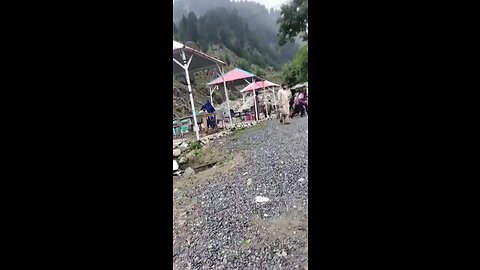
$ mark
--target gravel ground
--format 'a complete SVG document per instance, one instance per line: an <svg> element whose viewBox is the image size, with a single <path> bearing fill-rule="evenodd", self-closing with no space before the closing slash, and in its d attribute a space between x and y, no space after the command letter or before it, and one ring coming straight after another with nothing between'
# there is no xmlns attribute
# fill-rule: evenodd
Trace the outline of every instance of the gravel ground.
<svg viewBox="0 0 480 270"><path fill-rule="evenodd" d="M181 216L174 217L173 269L308 269L307 259L308 245L308 117L300 118L293 118L291 125L281 125L278 120L266 121L257 126L221 140L225 151L244 153L244 164L235 167L227 173L217 176L210 182L192 189L190 206L183 209ZM270 201L261 203L255 201L257 196L267 197Z"/></svg>

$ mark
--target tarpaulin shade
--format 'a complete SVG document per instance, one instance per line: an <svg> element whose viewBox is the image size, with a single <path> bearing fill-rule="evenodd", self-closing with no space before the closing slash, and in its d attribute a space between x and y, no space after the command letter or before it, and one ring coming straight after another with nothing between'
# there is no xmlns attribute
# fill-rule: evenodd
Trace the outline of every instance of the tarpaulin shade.
<svg viewBox="0 0 480 270"><path fill-rule="evenodd" d="M192 73L199 71L216 67L217 64L221 65L225 65L224 61L219 60L191 47L185 46L177 41L173 41L173 58L179 62L179 63L183 64L183 61L181 53L182 48L184 48L187 62L188 61L191 59L190 65L188 67L189 72ZM182 74L186 71L183 68L174 62L173 63L173 74L174 76Z"/></svg>
<svg viewBox="0 0 480 270"><path fill-rule="evenodd" d="M261 80L254 74L243 70L239 68L236 68L224 74L222 79L222 76L220 76L214 80L208 83L209 86L218 85L220 85L224 83L223 78L225 79L225 82L230 83L228 84L232 86L235 84L231 84L237 81L241 84L247 83L243 80L245 79L252 78L256 78L256 80Z"/></svg>
<svg viewBox="0 0 480 270"><path fill-rule="evenodd" d="M259 81L261 82L256 82L247 86L239 92L250 92L254 90L261 89L273 86L280 86L277 84L273 83L269 81Z"/></svg>
<svg viewBox="0 0 480 270"><path fill-rule="evenodd" d="M298 84L294 86L290 89L293 89L291 90L304 87L308 87L308 82L306 82L304 83Z"/></svg>

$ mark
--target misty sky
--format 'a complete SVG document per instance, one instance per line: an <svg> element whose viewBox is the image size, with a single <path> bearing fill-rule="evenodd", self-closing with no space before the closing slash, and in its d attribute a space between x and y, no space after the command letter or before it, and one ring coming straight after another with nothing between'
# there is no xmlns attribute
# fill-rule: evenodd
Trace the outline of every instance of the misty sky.
<svg viewBox="0 0 480 270"><path fill-rule="evenodd" d="M256 0L254 1L260 3L264 5L268 8L270 8L272 7L276 9L280 9L281 4L283 4L288 2L291 0Z"/></svg>
<svg viewBox="0 0 480 270"><path fill-rule="evenodd" d="M254 0L254 1L262 4L266 6L268 9L272 7L275 9L280 9L281 4L286 3L292 0ZM173 0L174 3L175 0ZM251 1L253 0L248 0Z"/></svg>

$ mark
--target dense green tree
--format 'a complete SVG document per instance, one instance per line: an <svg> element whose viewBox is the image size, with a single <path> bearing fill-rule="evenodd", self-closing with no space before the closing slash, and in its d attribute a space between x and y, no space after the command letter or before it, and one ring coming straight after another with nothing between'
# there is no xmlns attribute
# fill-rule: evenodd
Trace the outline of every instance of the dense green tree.
<svg viewBox="0 0 480 270"><path fill-rule="evenodd" d="M279 44L282 45L288 42L294 42L295 38L300 35L303 40L306 41L308 40L308 0L294 0L288 4L283 5L281 8L281 15L278 20L279 26Z"/></svg>
<svg viewBox="0 0 480 270"><path fill-rule="evenodd" d="M297 80L297 72L298 74L296 67L292 64L294 63L288 63L283 66L283 72L285 83L290 87L296 84Z"/></svg>
<svg viewBox="0 0 480 270"><path fill-rule="evenodd" d="M244 70L249 71L250 69L250 65L245 59L241 59L238 64L239 67Z"/></svg>
<svg viewBox="0 0 480 270"><path fill-rule="evenodd" d="M230 56L229 58L228 54L225 54L225 61L227 65L230 65L231 63Z"/></svg>
<svg viewBox="0 0 480 270"><path fill-rule="evenodd" d="M283 74L288 85L290 86L308 81L308 45L306 45L298 52L293 61L287 64L283 68Z"/></svg>
<svg viewBox="0 0 480 270"><path fill-rule="evenodd" d="M265 77L266 75L265 71L260 68L256 68L255 70L255 74L260 77Z"/></svg>
<svg viewBox="0 0 480 270"><path fill-rule="evenodd" d="M178 32L177 36L180 42L181 41L186 41L191 40L189 36L188 29L188 25L187 20L185 16L182 16L182 17L178 25Z"/></svg>
<svg viewBox="0 0 480 270"><path fill-rule="evenodd" d="M196 16L193 12L191 12L188 14L187 23L187 27L188 37L190 41L198 42L199 41L198 24L198 20Z"/></svg>
<svg viewBox="0 0 480 270"><path fill-rule="evenodd" d="M297 81L298 83L302 83L306 81L308 81L308 45L306 45L298 52L294 60L293 61L294 65L296 65L298 71L297 74Z"/></svg>
<svg viewBox="0 0 480 270"><path fill-rule="evenodd" d="M199 0L177 0L174 4L174 20L177 30L175 37L178 41L194 41L204 52L214 45L223 45L232 51L240 57L245 59L249 62L266 68L270 66L276 69L285 63L292 60L298 50L298 44L290 43L283 46L279 45L277 36L278 26L276 22L281 12L266 9L263 5L252 1L240 2L232 2L228 0L209 1ZM253 52L255 49L259 54Z"/></svg>

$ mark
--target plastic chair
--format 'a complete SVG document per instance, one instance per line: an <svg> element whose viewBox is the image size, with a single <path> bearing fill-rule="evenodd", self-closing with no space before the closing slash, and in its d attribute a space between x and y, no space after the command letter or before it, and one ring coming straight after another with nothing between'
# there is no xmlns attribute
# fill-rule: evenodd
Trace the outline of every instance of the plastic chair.
<svg viewBox="0 0 480 270"><path fill-rule="evenodd" d="M182 133L181 135L181 131L180 127L176 126L178 127L174 127L173 130L173 136L176 136L180 135L181 137ZM176 120L174 120L173 123L174 126L178 124L178 121Z"/></svg>
<svg viewBox="0 0 480 270"><path fill-rule="evenodd" d="M189 119L185 119L181 121L182 125L181 129L183 133L187 133L189 132L189 128L188 124L190 123Z"/></svg>

